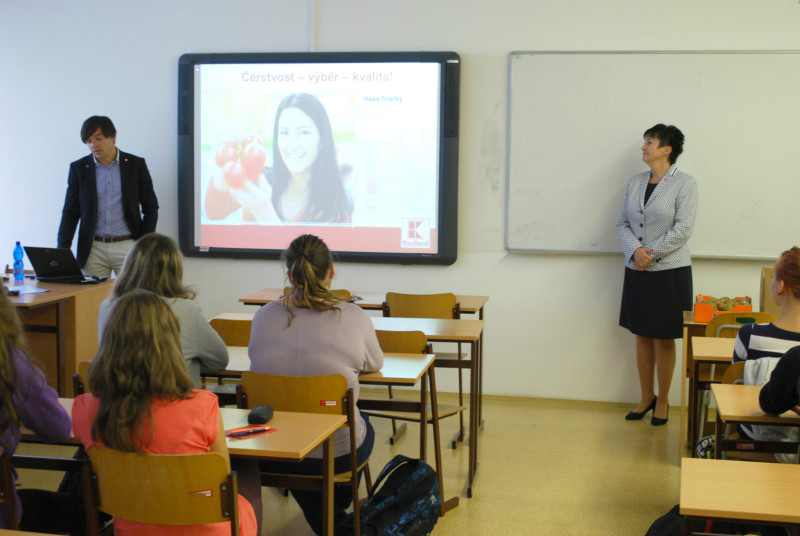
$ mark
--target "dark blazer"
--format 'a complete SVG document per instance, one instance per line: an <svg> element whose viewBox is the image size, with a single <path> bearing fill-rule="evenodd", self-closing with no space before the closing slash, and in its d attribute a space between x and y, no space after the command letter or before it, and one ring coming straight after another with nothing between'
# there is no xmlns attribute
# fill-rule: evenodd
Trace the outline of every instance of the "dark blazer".
<svg viewBox="0 0 800 536"><path fill-rule="evenodd" d="M80 266L84 266L92 249L97 223L97 214L98 206L94 159L91 154L70 164L67 191L57 238L59 248L67 248L71 247L76 228L80 220L78 236L77 259ZM120 151L119 158L124 218L132 235L136 239L147 233L155 231L158 215L158 202L153 188L152 181L144 159L131 154Z"/></svg>

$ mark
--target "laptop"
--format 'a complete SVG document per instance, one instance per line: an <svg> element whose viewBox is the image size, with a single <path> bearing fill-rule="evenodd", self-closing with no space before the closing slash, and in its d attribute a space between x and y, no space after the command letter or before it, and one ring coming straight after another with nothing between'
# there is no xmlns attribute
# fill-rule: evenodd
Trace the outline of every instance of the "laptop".
<svg viewBox="0 0 800 536"><path fill-rule="evenodd" d="M71 249L67 248L48 248L24 246L25 252L32 265L38 280L43 282L73 284L94 284L106 279L90 276L84 276Z"/></svg>

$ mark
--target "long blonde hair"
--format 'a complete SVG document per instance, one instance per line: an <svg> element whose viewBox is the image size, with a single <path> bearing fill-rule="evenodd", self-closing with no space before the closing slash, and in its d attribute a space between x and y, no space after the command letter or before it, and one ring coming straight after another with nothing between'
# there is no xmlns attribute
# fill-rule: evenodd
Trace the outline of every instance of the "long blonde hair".
<svg viewBox="0 0 800 536"><path fill-rule="evenodd" d="M175 242L172 238L156 233L148 233L137 240L127 256L122 272L116 282L112 292L112 298L117 298L134 289L144 289L166 298L186 298L191 299L195 297L195 292L182 284L183 267L182 262L182 257Z"/></svg>
<svg viewBox="0 0 800 536"><path fill-rule="evenodd" d="M330 273L333 260L330 250L324 242L319 237L309 234L304 234L293 240L282 256L286 265L288 278L292 285L292 292L283 298L283 302L289 311L289 326L294 316L293 308L307 308L319 311L326 311L334 309L341 300L329 291L324 282Z"/></svg>
<svg viewBox="0 0 800 536"><path fill-rule="evenodd" d="M4 437L6 430L11 427L18 428L20 423L19 417L13 403L13 397L16 387L16 371L13 354L13 349L26 353L27 349L23 328L14 306L6 295L4 286L0 291L0 444L4 449L10 446L5 444Z"/></svg>
<svg viewBox="0 0 800 536"><path fill-rule="evenodd" d="M144 430L143 426L152 414L152 403L156 400L173 400L190 398L193 385L186 368L181 349L179 323L171 309L157 294L144 290L134 290L117 299L104 330L99 350L90 368L89 381L91 392L101 400L92 427L92 436L107 446L125 452L135 452L152 437L152 430Z"/></svg>

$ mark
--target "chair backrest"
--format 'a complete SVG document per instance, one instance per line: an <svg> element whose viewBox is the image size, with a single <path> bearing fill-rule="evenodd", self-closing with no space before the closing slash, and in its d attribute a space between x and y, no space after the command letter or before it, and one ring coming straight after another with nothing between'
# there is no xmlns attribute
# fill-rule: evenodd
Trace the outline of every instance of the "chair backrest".
<svg viewBox="0 0 800 536"><path fill-rule="evenodd" d="M77 372L73 377L73 383L74 397L85 393L89 391L89 369L92 362L84 361L78 364Z"/></svg>
<svg viewBox="0 0 800 536"><path fill-rule="evenodd" d="M348 290L344 289L331 289L330 292L335 296L341 300L346 302L350 302L352 297L352 293ZM293 291L293 287L284 287L283 292L283 296L287 296Z"/></svg>
<svg viewBox="0 0 800 536"><path fill-rule="evenodd" d="M455 294L449 293L420 295L422 294L405 294L388 292L383 307L384 316L391 317L420 318L454 319L460 318L460 309Z"/></svg>
<svg viewBox="0 0 800 536"><path fill-rule="evenodd" d="M98 494L97 507L105 512L128 520L153 524L187 525L231 522L232 534L238 534L239 526L238 520L237 483L235 472L229 472L225 459L218 453L163 455L154 454L126 453L96 445L89 450L93 471L96 476Z"/></svg>
<svg viewBox="0 0 800 536"><path fill-rule="evenodd" d="M761 312L728 312L714 316L706 327L705 336L710 337L731 338L735 338L739 328L743 325L751 323L764 323L773 322L777 319L770 314Z"/></svg>
<svg viewBox="0 0 800 536"><path fill-rule="evenodd" d="M426 336L422 331L392 331L376 330L376 335L381 348L385 352L418 354L429 353L429 347Z"/></svg>
<svg viewBox="0 0 800 536"><path fill-rule="evenodd" d="M228 314L222 314L210 320L210 325L220 336L227 346L249 346L252 322L252 316L248 315L240 315L233 313Z"/></svg>
<svg viewBox="0 0 800 536"><path fill-rule="evenodd" d="M236 392L246 394L247 404L240 404L240 407L251 407L261 404L271 405L275 411L334 414L339 415L346 414L346 406L343 400L347 397L348 387L346 379L341 375L307 376L278 376L246 371L242 373L241 389Z"/></svg>
<svg viewBox="0 0 800 536"><path fill-rule="evenodd" d="M722 384L730 384L737 383L737 380L741 380L743 377L745 361L739 361L732 364L727 367L723 375L722 380Z"/></svg>

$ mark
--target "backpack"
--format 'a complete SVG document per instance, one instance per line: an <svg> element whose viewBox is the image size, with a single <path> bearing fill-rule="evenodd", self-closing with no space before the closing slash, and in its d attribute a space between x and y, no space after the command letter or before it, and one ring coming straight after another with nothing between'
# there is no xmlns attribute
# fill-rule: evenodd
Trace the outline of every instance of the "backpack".
<svg viewBox="0 0 800 536"><path fill-rule="evenodd" d="M360 533L365 536L391 535L402 536L424 536L431 533L441 514L441 496L437 473L424 461L397 455L382 469L375 482L373 496L368 498L360 507ZM352 513L347 525L352 526Z"/></svg>

